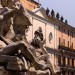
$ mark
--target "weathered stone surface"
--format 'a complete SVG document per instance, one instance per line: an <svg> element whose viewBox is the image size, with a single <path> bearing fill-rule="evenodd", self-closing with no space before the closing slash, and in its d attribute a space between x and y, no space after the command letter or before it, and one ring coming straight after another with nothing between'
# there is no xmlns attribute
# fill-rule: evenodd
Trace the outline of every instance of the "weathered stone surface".
<svg viewBox="0 0 75 75"><path fill-rule="evenodd" d="M0 67L0 75L9 75L8 72L9 71L7 71L2 67Z"/></svg>
<svg viewBox="0 0 75 75"><path fill-rule="evenodd" d="M36 71L34 67L31 67L28 72L28 75L37 75Z"/></svg>
<svg viewBox="0 0 75 75"><path fill-rule="evenodd" d="M50 75L50 70L43 70L45 71L38 70L37 73L37 75Z"/></svg>
<svg viewBox="0 0 75 75"><path fill-rule="evenodd" d="M31 67L28 72L28 75L50 75L50 71L48 69L43 71L44 70L35 70L35 68L33 67Z"/></svg>
<svg viewBox="0 0 75 75"><path fill-rule="evenodd" d="M7 38L11 39L13 37L13 42L14 40L16 41L20 41L18 42L12 43L11 41L11 45L4 38L0 39L1 41L1 45L0 45L2 49L1 50L3 49L4 53L1 54L0 52L0 64L0 65L6 68L6 69L3 69L1 70L0 74L3 75L9 75L7 74L11 75L8 71L5 70L8 69L9 70L13 70L9 72L13 73L12 74L12 75L15 73L11 72L14 71L18 72L18 74L22 75L17 71L24 71L28 73L28 75L50 75L50 71L53 73L56 73L49 55L45 48L44 49L43 45L45 42L43 38L43 34L41 29L40 27L38 31L36 31L34 39L34 46L28 43L27 39L25 37L25 30L28 29L28 28L31 24L26 10L22 5L19 1L17 2L17 0L9 0L7 5L7 3L6 3L7 1L5 0L6 2L3 2L4 0L2 2L2 5L6 7L7 8L2 7L1 9L0 16L1 19L0 24L0 33L3 37L4 35L6 39ZM14 32L12 32L14 36L13 36L12 36L10 31L11 29L14 30ZM14 12L10 14L9 9L13 10L11 12L13 11ZM7 64L5 66L1 64L2 62L5 63ZM19 49L22 52L18 53ZM7 43L8 46L7 47L5 43ZM8 35L5 36L5 34L7 34L8 32ZM10 27L10 26L14 26L11 28ZM18 2L20 3L18 4L17 4ZM11 35L10 36L10 37L7 36ZM14 2L14 6L13 4ZM8 15L9 13L9 17ZM14 34L15 32L15 36ZM20 38L19 36L20 34ZM21 56L22 54L22 58ZM51 70L49 70L50 68ZM3 12L5 13L2 13ZM3 41L5 42L2 42ZM32 67L33 66L35 67Z"/></svg>
<svg viewBox="0 0 75 75"><path fill-rule="evenodd" d="M2 41L0 39L0 49L6 47L6 44Z"/></svg>
<svg viewBox="0 0 75 75"><path fill-rule="evenodd" d="M9 61L7 67L7 69L15 71L15 70L20 71L28 69L27 66L28 65L25 65L21 59L17 58L16 57L16 61ZM25 63L26 63L26 62L25 61Z"/></svg>

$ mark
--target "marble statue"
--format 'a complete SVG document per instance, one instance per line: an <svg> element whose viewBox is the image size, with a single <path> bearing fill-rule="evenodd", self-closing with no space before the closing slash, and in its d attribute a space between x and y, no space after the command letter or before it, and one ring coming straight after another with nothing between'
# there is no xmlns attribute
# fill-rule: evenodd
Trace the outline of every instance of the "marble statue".
<svg viewBox="0 0 75 75"><path fill-rule="evenodd" d="M50 55L43 46L44 39L43 38L42 30L40 27L39 30L35 32L36 38L35 36L35 40L38 36L39 40L39 47L37 48L34 46L30 44L29 43L26 38L25 34L25 30L28 29L31 24L28 14L26 10L22 4L19 0L0 0L0 74L3 75L51 75L55 74L60 71L59 70L55 70L53 66L52 62L50 58ZM40 56L37 55L39 54ZM40 36L42 37L39 37Z"/></svg>

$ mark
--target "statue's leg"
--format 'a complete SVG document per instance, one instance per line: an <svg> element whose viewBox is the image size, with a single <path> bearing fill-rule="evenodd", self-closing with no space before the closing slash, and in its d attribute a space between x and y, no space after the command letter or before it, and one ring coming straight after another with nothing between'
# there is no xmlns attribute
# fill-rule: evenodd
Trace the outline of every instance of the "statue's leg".
<svg viewBox="0 0 75 75"><path fill-rule="evenodd" d="M17 53L19 49L20 51L21 49L22 54L27 58L34 63L34 65L36 68L42 70L40 69L44 69L48 66L42 64L38 62L37 61L35 57L34 56L31 51L32 49L31 48L27 48L24 42L17 42L10 45L7 45L4 49L3 47L1 54L6 55L13 55Z"/></svg>
<svg viewBox="0 0 75 75"><path fill-rule="evenodd" d="M55 68L52 61L50 57L50 55L48 55L47 58L47 63L53 75L54 74L55 74L61 70L59 69L60 70L56 69Z"/></svg>
<svg viewBox="0 0 75 75"><path fill-rule="evenodd" d="M40 60L44 60L50 69L50 70L52 73L53 74L54 74L58 71L56 70L55 69L51 60L50 55L51 54L43 54L45 55L41 55L39 58Z"/></svg>
<svg viewBox="0 0 75 75"><path fill-rule="evenodd" d="M18 53L18 50L21 50L22 54L30 60L33 61L34 58L32 53L31 52L26 46L24 43L25 42L17 42L12 44L5 46L7 47L4 47L0 53L4 55L13 55Z"/></svg>

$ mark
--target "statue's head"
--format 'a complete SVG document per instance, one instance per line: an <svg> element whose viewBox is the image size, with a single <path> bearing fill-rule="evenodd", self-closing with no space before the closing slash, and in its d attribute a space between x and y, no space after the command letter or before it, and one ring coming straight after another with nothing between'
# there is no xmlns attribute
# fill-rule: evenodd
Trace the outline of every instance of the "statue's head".
<svg viewBox="0 0 75 75"><path fill-rule="evenodd" d="M2 6L5 7L13 8L18 5L19 5L20 1L18 0L0 0Z"/></svg>
<svg viewBox="0 0 75 75"><path fill-rule="evenodd" d="M38 32L42 32L42 28L40 26L38 30L40 31Z"/></svg>

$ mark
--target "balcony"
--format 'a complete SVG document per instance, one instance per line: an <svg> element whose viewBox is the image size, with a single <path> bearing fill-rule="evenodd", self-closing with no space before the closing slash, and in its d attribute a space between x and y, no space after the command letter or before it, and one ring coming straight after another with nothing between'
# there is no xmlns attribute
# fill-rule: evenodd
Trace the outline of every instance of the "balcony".
<svg viewBox="0 0 75 75"><path fill-rule="evenodd" d="M61 69L70 70L74 70L75 72L75 67L70 65L64 65L66 66L61 65L61 67L60 65Z"/></svg>
<svg viewBox="0 0 75 75"><path fill-rule="evenodd" d="M70 48L65 46L60 45L59 44L58 49L61 50L67 51L75 53L75 49Z"/></svg>

